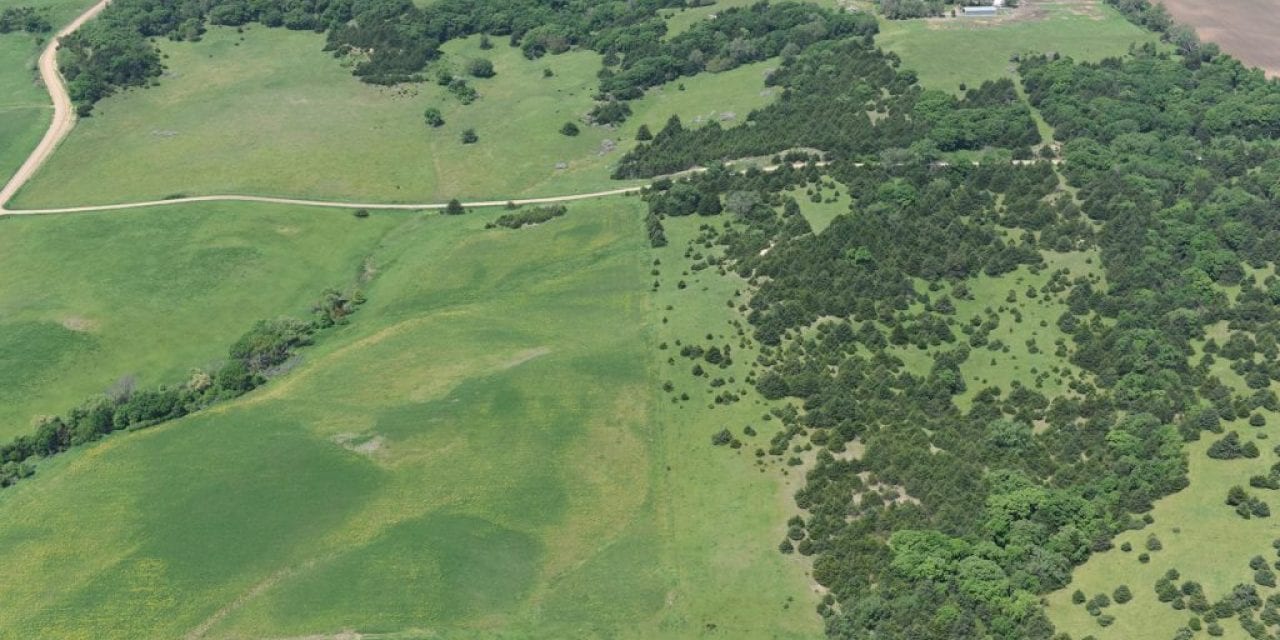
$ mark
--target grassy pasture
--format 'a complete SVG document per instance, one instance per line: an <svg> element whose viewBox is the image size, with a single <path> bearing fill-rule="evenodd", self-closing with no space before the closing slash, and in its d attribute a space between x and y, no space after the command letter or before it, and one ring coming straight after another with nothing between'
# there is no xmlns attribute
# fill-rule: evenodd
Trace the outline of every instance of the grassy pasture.
<svg viewBox="0 0 1280 640"><path fill-rule="evenodd" d="M35 63L45 36L16 32L0 35L0 183L6 182L38 142L52 117L52 106L35 70ZM19 6L29 6L45 10L55 30L75 17L77 13L93 3L89 0L0 0L0 9Z"/></svg>
<svg viewBox="0 0 1280 640"><path fill-rule="evenodd" d="M732 292L647 291L652 259L676 264L679 256L644 246L639 201L613 199L573 205L565 218L519 231L481 229L496 212L462 216L378 215L357 223L375 230L395 229L371 252L380 274L368 287L370 301L355 319L308 352L294 372L241 400L165 426L118 436L52 460L32 479L0 494L0 557L11 577L0 584L0 637L287 637L355 631L410 637L703 637L713 629L733 637L812 638L821 633L810 602L787 602L806 589L802 563L774 551L789 502L774 477L709 442L711 432L761 411L744 401L735 414L670 402L659 386L668 351L658 351L656 341L714 330L734 313L719 300ZM153 259L181 273L202 271L177 249L158 247ZM263 211L236 210L209 217L235 229L265 216ZM662 323L664 304L675 299L690 312L679 328ZM134 213L128 231L164 223L168 210ZM106 217L52 217L67 236ZM119 304L144 304L154 294L139 289L119 291ZM731 281L708 278L707 287L733 288ZM110 254L119 243L99 242L97 252ZM96 273L80 274L92 288Z"/></svg>
<svg viewBox="0 0 1280 640"><path fill-rule="evenodd" d="M1273 450L1280 442L1280 416L1260 408L1267 422L1264 427L1252 427L1246 418L1223 422L1224 432L1237 431L1243 443L1253 439L1262 455L1255 459L1216 460L1208 457L1205 451L1223 435L1204 433L1199 441L1187 444L1190 487L1157 502L1151 513L1155 522L1142 530L1125 532L1115 539L1116 549L1096 555L1074 572L1072 584L1048 597L1048 612L1056 626L1078 638L1091 634L1102 640L1126 638L1169 638L1195 614L1188 610L1178 611L1157 599L1152 585L1170 568L1180 571L1182 580L1200 581L1211 603L1224 596L1237 584L1253 584L1253 570L1247 565L1252 557L1260 554L1271 564L1276 558L1272 542L1280 537L1280 525L1274 517L1243 520L1224 502L1229 488L1238 484L1270 505L1277 505L1276 492L1248 487L1249 476L1268 474L1272 465L1280 461ZM1072 604L1070 594L1080 588L1089 597L1101 592L1109 593L1123 582L1133 590L1134 600L1124 606L1111 605L1103 611L1115 617L1114 625L1102 629L1083 607ZM1218 357L1210 367L1210 372L1239 395L1252 393L1241 376L1230 368L1230 359ZM1137 561L1148 535L1155 533L1164 549L1152 553L1148 564ZM1223 638L1244 640L1249 637L1237 621L1222 619ZM1205 335L1221 344L1229 337L1226 321L1208 327ZM1204 340L1193 342L1192 364L1201 361ZM1263 598L1276 590L1256 585ZM1126 553L1119 548L1127 541L1134 551ZM1272 383L1272 390L1280 390L1280 384Z"/></svg>
<svg viewBox="0 0 1280 640"><path fill-rule="evenodd" d="M1201 583L1210 602L1227 595L1236 584L1253 584L1253 572L1248 565L1250 558L1259 554L1272 563L1277 557L1270 543L1280 537L1280 528L1275 517L1243 520L1224 501L1230 486L1241 485L1273 506L1277 504L1274 491L1248 488L1250 475L1266 475L1271 465L1280 460L1271 449L1280 442L1277 416L1263 410L1270 424L1260 428L1251 427L1245 419L1223 424L1224 429L1240 432L1243 442L1254 438L1262 454L1258 459L1213 460L1204 453L1221 435L1207 434L1198 442L1188 444L1191 486L1158 502L1152 512L1154 523L1141 530L1124 532L1115 539L1116 548L1096 555L1074 572L1072 584L1048 596L1048 614L1059 629L1078 639L1091 634L1100 640L1123 639L1168 639L1194 615L1190 610L1176 611L1168 603L1158 602L1153 585L1171 567L1181 572L1180 582L1192 579ZM1103 629L1083 607L1072 604L1070 595L1078 588L1088 596L1111 592L1122 583L1129 586L1135 597L1126 605L1112 605L1103 610L1116 618L1111 626ZM1243 640L1249 637L1234 618L1220 621L1225 632L1222 638ZM1150 553L1151 562L1144 564L1138 561L1148 535L1155 533L1164 549ZM1259 586L1259 592L1264 598L1275 590ZM1119 548L1127 541L1134 549L1127 553Z"/></svg>
<svg viewBox="0 0 1280 640"><path fill-rule="evenodd" d="M1124 54L1132 43L1154 41L1156 36L1129 23L1111 7L1094 0L1033 1L1017 9L1012 16L1000 18L949 18L918 20L883 20L877 42L886 50L895 52L903 59L903 68L916 71L920 81L926 87L958 92L961 82L975 87L983 81L1014 76L1011 56L1029 52L1055 52L1081 60L1093 60Z"/></svg>
<svg viewBox="0 0 1280 640"><path fill-rule="evenodd" d="M578 121L592 108L600 57L582 50L530 62L499 38L491 51L480 50L478 37L446 44L446 58L435 66L461 72L466 59L483 56L495 62L496 78L469 80L483 97L465 106L434 82L391 88L367 86L351 76L344 63L321 51L322 39L314 34L254 26L241 34L232 29L214 28L198 43L159 42L170 70L157 87L128 91L100 102L93 117L83 120L60 150L15 200L15 206L29 207L129 201L181 194L235 193L412 202L552 195L612 188L620 184L607 178L613 165L632 144L640 123L659 129L673 112L689 123L739 119L773 98L763 85L768 62L672 83L633 103L634 116L620 129L584 126L576 138L558 133L564 122ZM425 125L422 113L429 105L440 108L447 124L434 130ZM477 130L479 143L463 146L458 137L467 128Z"/></svg>
<svg viewBox="0 0 1280 640"><path fill-rule="evenodd" d="M182 382L191 368L207 365L225 356L226 347L255 321L284 313L303 313L323 288L355 282L361 261L398 222L393 218L358 220L344 212L251 205L195 205L154 210L78 216L24 217L0 220L0 320L0 439L31 431L34 416L61 413L126 376L136 376L140 385Z"/></svg>

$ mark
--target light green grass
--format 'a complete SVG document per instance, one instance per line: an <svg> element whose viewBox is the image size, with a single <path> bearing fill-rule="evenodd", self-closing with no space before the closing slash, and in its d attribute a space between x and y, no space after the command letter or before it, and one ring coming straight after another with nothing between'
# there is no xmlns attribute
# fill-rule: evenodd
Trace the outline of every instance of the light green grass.
<svg viewBox="0 0 1280 640"><path fill-rule="evenodd" d="M123 376L135 376L141 385L182 382L193 367L207 366L225 356L227 346L256 321L283 313L303 313L325 287L354 283L362 259L373 250L380 237L396 226L397 218L378 217L360 221L346 212L250 205L194 205L157 210L53 217L15 217L0 219L0 337L0 439L29 432L35 416L59 414L107 388Z"/></svg>
<svg viewBox="0 0 1280 640"><path fill-rule="evenodd" d="M0 35L0 185L5 183L39 141L52 115L51 101L38 79L35 64L42 44L47 36L17 32ZM18 6L29 6L46 11L55 31L70 20L80 11L92 4L91 0L0 0L0 9Z"/></svg>
<svg viewBox="0 0 1280 640"><path fill-rule="evenodd" d="M747 7L755 3L759 0L717 0L714 4L693 8L685 8L666 12L668 28L668 37L676 35L685 31L698 22L709 18L727 9L737 7ZM839 6L840 0L806 0L806 2L820 6L833 9Z"/></svg>
<svg viewBox="0 0 1280 640"><path fill-rule="evenodd" d="M793 192L792 195L800 205L802 214L808 222L815 233L820 233L828 227L834 218L840 215L849 213L850 199L847 187L840 183L835 183L836 187L834 191L829 189L820 191L813 189L813 185L807 185L805 192ZM822 201L814 203L808 193L810 192L821 193Z"/></svg>
<svg viewBox="0 0 1280 640"><path fill-rule="evenodd" d="M254 27L239 35L232 29L214 28L198 43L161 42L169 71L155 88L130 90L102 101L15 201L15 206L28 207L118 202L186 194L238 193L403 202L440 202L451 198L496 199L576 193L621 186L607 177L643 122L659 129L673 112L691 124L733 113L737 121L774 98L763 84L768 62L672 83L633 103L635 115L620 129L584 126L581 135L567 138L558 131L566 121L580 121L592 107L600 56L583 50L531 61L501 42L489 51L480 50L478 37L446 44L443 65L458 69L472 56L492 58L498 76L471 81L483 98L465 107L434 82L390 88L365 85L350 75L350 68L322 51L323 39L315 34ZM427 106L440 107L447 124L437 130L425 126L422 115ZM475 128L481 141L463 146L458 138L465 128ZM606 140L617 141L613 152L602 148ZM548 67L555 76L542 77Z"/></svg>
<svg viewBox="0 0 1280 640"><path fill-rule="evenodd" d="M986 322L988 308L999 316L999 325L988 336L988 345L971 349L970 357L959 367L968 387L956 399L956 404L963 409L970 408L972 397L987 387L997 387L1006 395L1017 382L1050 398L1067 393L1070 380L1088 375L1057 353L1057 340L1064 340L1069 349L1074 347L1071 338L1058 327L1057 321L1066 310L1065 293L1045 294L1040 291L1056 270L1069 270L1068 281L1081 276L1097 275L1100 270L1096 251L1061 253L1046 251L1043 255L1047 266L1036 274L1024 266L1009 273L994 277L981 275L966 282L973 299L952 298L956 311L952 328L957 342L926 350L910 345L890 348L890 352L902 359L909 370L920 375L926 375L933 365L933 357L938 350L951 350L969 341L969 336L960 330L975 316ZM1036 289L1036 298L1027 296L1028 287ZM1003 346L999 351L991 349L997 339ZM1008 302L1010 291L1014 292L1014 302ZM945 290L930 295L936 300ZM1034 353L1028 340L1034 341L1036 349Z"/></svg>
<svg viewBox="0 0 1280 640"><path fill-rule="evenodd" d="M1074 572L1072 584L1048 597L1048 613L1057 627L1078 639L1091 633L1100 640L1163 640L1169 638L1194 615L1190 610L1176 611L1167 603L1158 602L1153 585L1170 567L1179 570L1182 580L1200 581L1211 604L1228 593L1236 584L1253 584L1249 558L1259 554L1270 562L1276 559L1271 543L1280 536L1280 524L1275 517L1246 520L1239 518L1224 502L1229 487L1240 484L1276 508L1277 492L1247 487L1250 475L1266 475L1271 465L1279 460L1271 449L1280 442L1280 430L1276 415L1265 412L1270 424L1262 428L1251 427L1243 420L1223 424L1227 430L1237 430L1245 441L1265 432L1269 438L1256 440L1262 456L1253 460L1213 460L1204 455L1208 447L1221 436L1207 433L1199 442L1188 444L1191 487L1157 502L1152 514L1156 522L1142 530L1122 533L1115 539L1116 549L1096 555ZM1071 604L1070 594L1080 588L1089 597L1102 592L1109 594L1122 583L1129 585L1135 597L1129 604L1108 606L1104 612L1116 617L1113 625L1104 629L1080 606ZM1156 533L1164 549L1151 554L1151 561L1144 565L1137 560L1149 533ZM1228 640L1249 638L1236 620L1228 619L1221 622ZM1128 541L1135 549L1127 554L1118 547ZM1274 590L1258 587L1264 598Z"/></svg>
<svg viewBox="0 0 1280 640"><path fill-rule="evenodd" d="M112 438L42 465L36 477L0 494L0 557L9 578L0 582L0 637L173 638L201 629L208 638L287 637L355 630L408 637L695 638L709 632L745 638L809 638L821 635L810 601L783 607L806 588L802 562L774 551L788 507L774 476L756 472L746 459L710 445L709 435L734 414L670 405L660 386L667 351L659 351L663 295L647 292L649 261L639 200L613 199L573 205L565 218L519 231L481 229L494 212L457 217L386 215L359 222L396 226L374 255L381 273L368 288L370 301L353 320L306 353L298 369L243 399L168 425ZM136 213L135 226L98 233L100 253L123 246L130 230L174 212ZM180 272L199 271L177 251L158 247L151 258ZM718 331L712 301L687 291L688 304L707 305L699 323ZM137 289L119 297L121 305L152 298ZM95 218L64 218L69 227ZM96 274L79 276L92 288Z"/></svg>
<svg viewBox="0 0 1280 640"><path fill-rule="evenodd" d="M1057 626L1079 638L1090 633L1100 639L1167 639L1190 619L1194 612L1176 611L1155 597L1153 584L1171 567L1182 573L1180 581L1200 581L1211 603L1227 594L1236 584L1253 584L1249 560L1256 554L1274 562L1273 540L1280 539L1280 522L1274 517L1248 520L1240 519L1224 501L1229 488L1239 484L1274 507L1278 503L1276 491L1247 487L1250 475L1268 475L1272 464L1280 461L1272 449L1280 443L1280 418L1267 410L1259 410L1267 420L1266 427L1251 427L1246 420L1223 422L1224 431L1237 431L1245 442L1253 438L1262 454L1258 459L1213 460L1204 453L1222 435L1203 433L1200 441L1187 444L1190 487L1157 503L1151 513L1156 522L1142 531L1126 532L1115 538L1116 549L1093 557L1074 573L1072 585L1048 597L1050 617ZM1069 594L1080 588L1091 598L1096 592L1109 592L1122 583L1128 584L1136 596L1130 604L1104 610L1117 618L1111 627L1102 629L1084 609L1071 603ZM1242 376L1231 369L1230 359L1217 357L1209 371L1237 394L1251 393ZM1148 533L1156 533L1164 549L1152 553L1149 565L1137 562ZM1206 337L1223 344L1231 334L1225 321L1206 327ZM1236 620L1225 620L1220 623L1228 640L1249 638ZM1191 363L1198 363L1203 354L1204 339L1192 342ZM1262 270L1249 269L1250 274L1260 279L1270 274L1270 268ZM1118 546L1129 541L1135 551L1124 554ZM1257 586L1264 598L1274 590ZM1240 287L1233 287L1229 293L1234 297ZM1272 383L1272 391L1280 390L1280 384Z"/></svg>
<svg viewBox="0 0 1280 640"><path fill-rule="evenodd" d="M1068 0L1056 2L1027 2L1013 17L996 19L968 18L890 21L882 20L878 44L902 57L904 69L915 70L923 86L956 92L962 82L975 87L983 81L1014 76L1012 56L1029 52L1048 53L1056 52L1083 61L1125 54L1131 43L1155 41L1155 36L1129 23L1110 6L1090 0Z"/></svg>

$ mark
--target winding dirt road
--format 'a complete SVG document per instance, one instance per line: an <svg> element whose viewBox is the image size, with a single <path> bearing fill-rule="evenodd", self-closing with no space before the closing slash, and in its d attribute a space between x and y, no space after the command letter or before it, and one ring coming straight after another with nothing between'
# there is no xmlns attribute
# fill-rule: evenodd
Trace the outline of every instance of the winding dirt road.
<svg viewBox="0 0 1280 640"><path fill-rule="evenodd" d="M210 195L116 204L34 209L10 209L8 204L16 194L36 173L73 129L78 120L57 62L57 53L60 39L72 33L103 10L112 0L101 0L58 31L42 52L38 62L39 73L53 100L54 115L49 127L39 144L0 191L0 215L27 215L110 211L202 202L256 202L330 208L388 210L442 210L448 205L443 203L368 203L247 195ZM642 186L632 186L596 192L552 197L464 202L465 207L490 207L494 206L559 203L640 192Z"/></svg>
<svg viewBox="0 0 1280 640"><path fill-rule="evenodd" d="M16 194L35 174L74 128L77 118L62 75L57 64L57 52L60 39L72 33L103 10L112 0L101 0L57 32L39 56L38 69L53 101L54 117L42 140L0 192L0 216L83 213L123 210L202 202L254 202L328 208L384 210L440 210L447 207L447 203L368 203L250 195L208 195L114 204L32 209L10 209L8 204ZM632 186L594 192L550 197L463 202L464 207L496 207L510 204L521 205L551 204L639 193L645 186ZM702 166L666 177L678 177L707 171ZM1034 160L1013 160L1013 164L1031 164ZM763 171L775 171L781 166L762 166ZM829 162L818 162L817 166L826 166ZM934 164L945 167L945 161ZM805 163L794 163L795 168Z"/></svg>
<svg viewBox="0 0 1280 640"><path fill-rule="evenodd" d="M5 208L7 204L17 192L37 171L72 130L76 121L76 114L57 64L57 53L59 40L80 28L83 24L97 15L109 4L111 0L101 0L56 33L49 41L38 60L38 68L43 82L47 88L53 101L54 113L50 126L40 142L0 192L0 214L13 213Z"/></svg>

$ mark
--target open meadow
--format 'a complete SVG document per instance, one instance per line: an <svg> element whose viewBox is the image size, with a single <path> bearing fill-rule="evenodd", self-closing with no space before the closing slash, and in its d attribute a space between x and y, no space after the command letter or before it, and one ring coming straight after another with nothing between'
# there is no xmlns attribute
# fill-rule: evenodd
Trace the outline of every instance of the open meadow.
<svg viewBox="0 0 1280 640"><path fill-rule="evenodd" d="M192 370L225 357L226 347L258 320L286 313L304 313L323 288L354 283L364 260L396 222L392 219L357 220L343 212L242 204L192 206L97 215L0 220L0 318L0 439L29 432L37 416L60 414L125 378L146 386L184 381Z"/></svg>
<svg viewBox="0 0 1280 640"><path fill-rule="evenodd" d="M575 51L531 61L497 37L491 50L481 50L479 38L451 41L428 75L445 68L460 76L467 61L481 56L493 61L495 77L469 80L481 97L466 105L434 82L385 87L364 84L350 74L349 65L322 51L323 39L315 34L254 26L243 29L212 28L199 43L159 41L169 70L154 87L126 91L98 103L93 116L82 120L59 151L15 200L14 207L25 208L154 199L172 196L232 193L391 202L442 202L451 198L497 200L602 190L624 185L609 178L614 164L631 145L641 124L657 132L673 113L692 125L714 121L731 124L774 98L764 84L766 71L777 65L767 61L659 86L631 105L634 113L621 127L588 126L583 119L594 103L600 57L591 51ZM439 108L445 125L430 128L422 117L427 107ZM559 131L566 122L576 122L582 133L568 137ZM460 135L473 128L480 140L463 145Z"/></svg>
<svg viewBox="0 0 1280 640"><path fill-rule="evenodd" d="M902 20L882 20L878 44L902 57L904 69L914 70L925 87L957 92L961 84L976 88L982 81L1014 76L1013 56L1026 53L1059 53L1085 62L1126 53L1131 44L1157 40L1156 36L1128 22L1117 11L1098 0L1031 0L999 18L949 18Z"/></svg>
<svg viewBox="0 0 1280 640"><path fill-rule="evenodd" d="M1261 556L1269 566L1277 560L1277 550L1272 543L1280 537L1280 527L1273 518L1241 519L1225 501L1228 489L1239 484L1275 506L1274 491L1248 488L1250 475L1265 475L1280 459L1272 449L1280 442L1280 422L1275 414L1263 411L1269 424L1259 429L1242 420L1223 423L1224 430L1238 432L1244 441L1255 441L1263 455L1255 459L1219 460L1206 456L1207 448L1223 436L1208 433L1198 442L1188 444L1190 487L1158 502L1150 513L1155 521L1141 529L1122 533L1114 539L1115 549L1097 554L1073 573L1072 583L1047 597L1047 611L1057 627L1077 639L1092 635L1099 640L1156 639L1171 638L1194 617L1207 627L1207 618L1185 608L1179 611L1169 602L1160 601L1153 585L1172 568L1181 576L1174 583L1199 582L1210 604L1229 595L1236 585L1255 585L1263 599L1278 591L1255 584L1251 558ZM1132 591L1133 599L1125 604L1113 603L1102 612L1115 620L1105 628L1081 605L1072 603L1072 594L1079 589L1090 599L1101 593L1111 596L1122 583ZM1219 621L1222 639L1245 640L1250 636L1233 617ZM1148 537L1154 535L1162 548L1148 552ZM1141 562L1138 556L1149 553L1149 562Z"/></svg>
<svg viewBox="0 0 1280 640"><path fill-rule="evenodd" d="M572 206L566 217L518 230L481 228L496 211L453 217L406 214L324 219L297 232L349 252L303 280L287 275L274 285L276 305L243 310L250 317L302 311L289 299L366 274L369 302L344 326L307 351L291 372L237 401L153 429L121 434L42 463L35 477L0 493L0 557L11 577L1 585L0 637L292 637L353 631L406 637L702 637L711 631L739 638L810 638L820 634L801 563L776 553L789 501L777 479L709 442L730 416L695 404L672 405L660 387L667 353L655 345L677 329L662 327L664 296L648 292L650 262L675 258L646 247L638 199L610 199ZM141 229L183 217L176 211L153 209L111 219L88 216L6 221L7 229L57 224L63 236L94 235L99 243L80 252L109 255ZM288 212L228 207L187 222L270 236ZM222 279L178 247L156 246L150 259L188 278ZM716 297L680 303L702 327L733 315ZM119 306L157 304L158 295L140 288L116 290ZM177 370L184 358L209 356L174 351L163 364ZM87 269L82 286L93 290L98 273ZM324 234L346 224L345 241ZM230 338L211 334L201 344L221 344ZM745 405L732 421L760 412Z"/></svg>
<svg viewBox="0 0 1280 640"><path fill-rule="evenodd" d="M48 127L52 112L52 106L35 70L35 62L46 36L18 31L0 35L0 183L7 181L12 172L18 168ZM0 0L0 10L15 7L33 7L44 12L52 24L60 25L70 21L77 13L91 4L90 0Z"/></svg>

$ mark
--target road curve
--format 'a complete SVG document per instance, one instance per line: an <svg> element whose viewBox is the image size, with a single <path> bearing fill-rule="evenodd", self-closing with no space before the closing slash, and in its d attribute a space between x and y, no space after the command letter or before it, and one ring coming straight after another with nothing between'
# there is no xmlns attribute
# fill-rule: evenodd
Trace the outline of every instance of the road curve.
<svg viewBox="0 0 1280 640"><path fill-rule="evenodd" d="M0 214L8 213L5 207L15 194L37 171L74 127L76 120L76 114L57 64L57 52L60 39L79 29L83 24L97 15L109 4L111 0L101 0L57 32L49 41L38 59L38 70L53 102L54 114L49 128L38 145L0 191Z"/></svg>
<svg viewBox="0 0 1280 640"><path fill-rule="evenodd" d="M386 210L439 210L448 207L443 203L367 203L249 195L208 195L114 204L15 210L7 207L8 203L48 159L74 127L77 118L62 75L56 62L59 40L75 31L106 8L112 0L100 0L53 36L39 57L38 69L53 101L54 117L42 140L0 192L0 216L83 213L123 210L202 202L255 202L326 208ZM610 190L550 197L464 202L463 207L496 207L510 204L519 205L549 204L639 193L645 186L630 186ZM681 177L706 171L705 167L696 167L667 177ZM761 167L765 171L775 171L785 164ZM1035 160L1014 160L1013 164L1030 164ZM816 166L827 166L830 162L817 162ZM806 163L796 162L793 167L803 167ZM946 166L947 162L936 162L936 166Z"/></svg>

